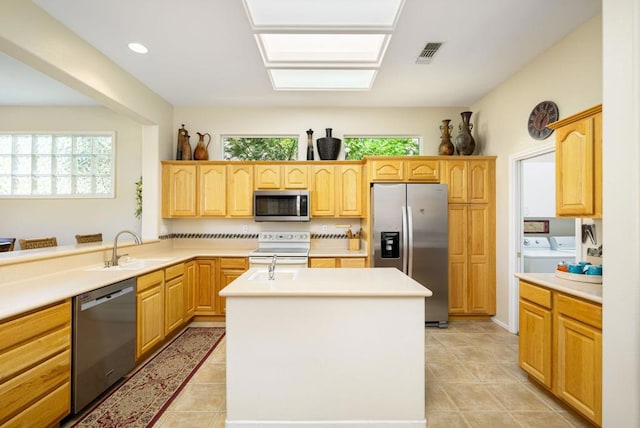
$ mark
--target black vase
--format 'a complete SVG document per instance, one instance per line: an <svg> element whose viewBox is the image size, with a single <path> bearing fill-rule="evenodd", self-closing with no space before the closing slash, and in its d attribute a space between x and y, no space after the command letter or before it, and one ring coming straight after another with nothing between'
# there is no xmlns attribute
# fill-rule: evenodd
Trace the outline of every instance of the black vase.
<svg viewBox="0 0 640 428"><path fill-rule="evenodd" d="M472 128L473 130L473 124L470 123L470 118L473 112L467 111L461 113L462 122L460 123L459 128L460 133L455 137L455 145L457 150L460 155L472 155L475 150L476 143L471 133Z"/></svg>
<svg viewBox="0 0 640 428"><path fill-rule="evenodd" d="M335 138L332 137L332 128L326 128L326 137L324 137L317 139L317 148L318 154L321 160L336 160L339 154L341 146L341 139Z"/></svg>

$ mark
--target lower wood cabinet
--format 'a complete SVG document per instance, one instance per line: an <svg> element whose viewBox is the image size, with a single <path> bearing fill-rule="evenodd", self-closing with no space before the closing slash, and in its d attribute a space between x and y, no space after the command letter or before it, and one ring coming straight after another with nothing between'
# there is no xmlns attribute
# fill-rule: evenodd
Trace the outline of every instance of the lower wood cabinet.
<svg viewBox="0 0 640 428"><path fill-rule="evenodd" d="M185 320L185 311L184 296L185 294L183 276L184 278L184 263L180 263L169 267L164 270L165 288L165 336L167 336L183 324Z"/></svg>
<svg viewBox="0 0 640 428"><path fill-rule="evenodd" d="M345 257L341 258L327 257L310 257L309 260L309 268L362 268L366 267L366 259L362 257Z"/></svg>
<svg viewBox="0 0 640 428"><path fill-rule="evenodd" d="M136 316L136 327L137 331L136 348L136 359L138 359L163 341L165 336L165 311L164 302L165 298L164 275L164 270L159 270L148 274L137 277Z"/></svg>
<svg viewBox="0 0 640 428"><path fill-rule="evenodd" d="M216 293L218 278L218 258L199 258L195 260L195 276L196 280L195 295L195 315L218 315Z"/></svg>
<svg viewBox="0 0 640 428"><path fill-rule="evenodd" d="M215 295L217 300L217 304L219 312L222 315L226 314L226 299L220 296L219 292L230 283L244 273L248 268L248 258L220 258L220 280L218 281L218 285L215 290Z"/></svg>
<svg viewBox="0 0 640 428"><path fill-rule="evenodd" d="M600 426L602 422L602 309L600 305L520 280L520 316L519 365L532 378L589 420Z"/></svg>
<svg viewBox="0 0 640 428"><path fill-rule="evenodd" d="M185 306L184 310L185 314L187 320L192 318L195 314L196 302L196 264L195 259L185 263L184 278L184 302Z"/></svg>
<svg viewBox="0 0 640 428"><path fill-rule="evenodd" d="M0 426L5 427L38 426L54 426L70 412L71 346L71 304L69 300L0 322L0 404Z"/></svg>

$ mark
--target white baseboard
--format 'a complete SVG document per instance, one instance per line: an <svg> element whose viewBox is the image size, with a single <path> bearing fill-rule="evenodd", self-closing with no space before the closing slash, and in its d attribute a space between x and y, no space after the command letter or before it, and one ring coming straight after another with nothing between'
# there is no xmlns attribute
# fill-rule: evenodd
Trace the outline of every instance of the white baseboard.
<svg viewBox="0 0 640 428"><path fill-rule="evenodd" d="M260 428L264 427L269 428L338 428L342 427L349 428L426 428L426 419L424 420L410 420L388 421L330 421L256 421L225 421L226 428Z"/></svg>
<svg viewBox="0 0 640 428"><path fill-rule="evenodd" d="M516 332L510 330L509 325L508 325L499 320L495 317L492 317L491 320L498 325L508 331L515 334Z"/></svg>

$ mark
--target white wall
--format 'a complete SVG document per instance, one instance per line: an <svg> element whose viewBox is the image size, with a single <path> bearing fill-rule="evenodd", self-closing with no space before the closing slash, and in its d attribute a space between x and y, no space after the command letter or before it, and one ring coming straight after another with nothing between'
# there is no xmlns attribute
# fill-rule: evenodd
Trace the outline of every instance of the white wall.
<svg viewBox="0 0 640 428"><path fill-rule="evenodd" d="M458 135L458 125L461 121L460 114L467 107L429 108L223 108L201 107L174 107L174 148L171 159L175 159L178 129L183 123L192 137L190 141L193 150L198 140L196 132L212 134L212 141L209 147L209 159L222 159L222 149L219 136L232 134L255 135L297 135L299 143L299 159L306 159L307 129L314 129L313 140L325 136L325 128L332 128L334 137L341 138L345 135L390 135L417 136L423 138L422 155L437 155L441 132L439 128L443 119L451 119L454 126L453 136ZM476 154L480 154L482 147L477 148ZM343 147L339 158L344 158ZM315 151L315 159L320 159Z"/></svg>
<svg viewBox="0 0 640 428"><path fill-rule="evenodd" d="M87 131L116 131L116 167L115 198L85 199L0 199L0 209L3 219L0 223L0 236L22 238L56 236L59 245L75 244L75 234L102 233L105 241L111 241L119 230L126 229L140 231L140 221L134 217L135 205L135 183L141 175L141 125L104 107L0 107L0 131L50 132Z"/></svg>
<svg viewBox="0 0 640 428"><path fill-rule="evenodd" d="M509 156L549 142L532 140L527 131L527 119L534 106L541 101L548 100L554 101L558 106L562 118L602 102L602 53L601 16L597 16L584 24L556 45L545 52L470 108L476 115L475 136L486 144L486 153L496 155L496 239L497 321L508 325L509 282L508 249L509 235L509 195L508 186Z"/></svg>

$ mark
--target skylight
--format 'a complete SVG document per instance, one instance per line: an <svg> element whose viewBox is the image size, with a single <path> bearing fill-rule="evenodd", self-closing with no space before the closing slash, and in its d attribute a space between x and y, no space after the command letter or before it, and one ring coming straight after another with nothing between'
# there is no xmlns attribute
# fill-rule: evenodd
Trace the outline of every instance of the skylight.
<svg viewBox="0 0 640 428"><path fill-rule="evenodd" d="M371 88L405 0L243 0L264 63L275 90L365 90Z"/></svg>

